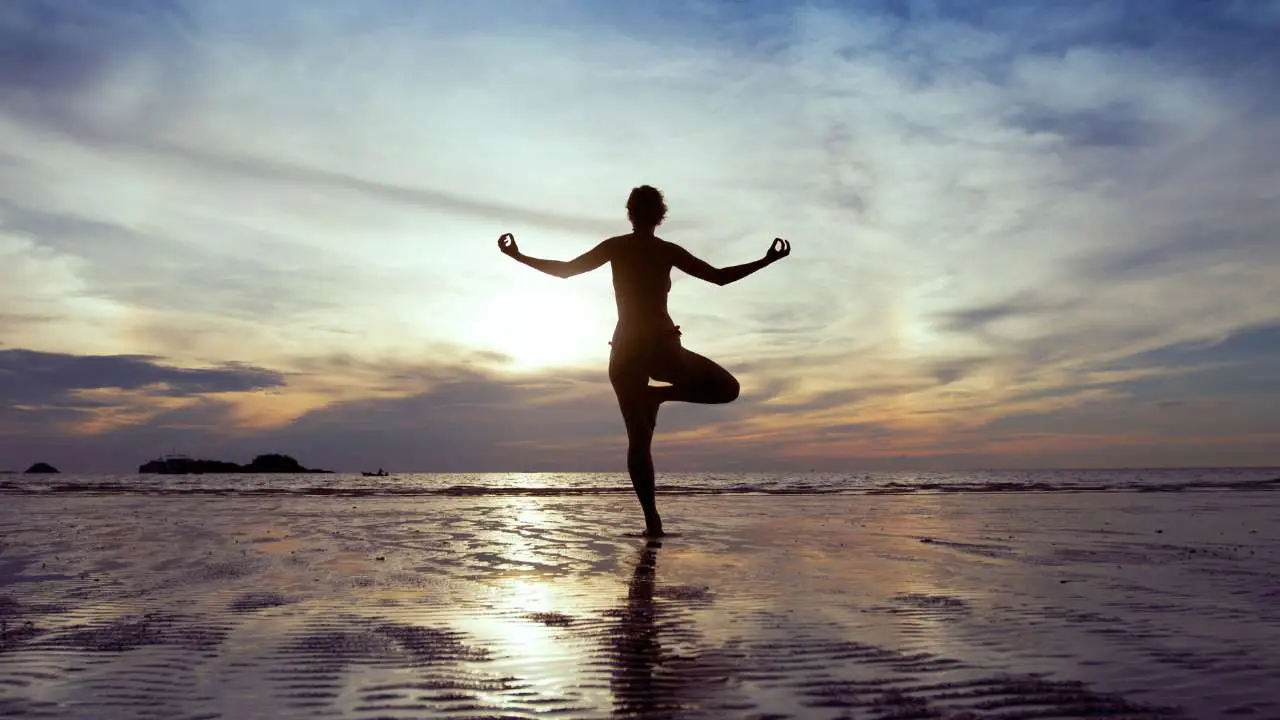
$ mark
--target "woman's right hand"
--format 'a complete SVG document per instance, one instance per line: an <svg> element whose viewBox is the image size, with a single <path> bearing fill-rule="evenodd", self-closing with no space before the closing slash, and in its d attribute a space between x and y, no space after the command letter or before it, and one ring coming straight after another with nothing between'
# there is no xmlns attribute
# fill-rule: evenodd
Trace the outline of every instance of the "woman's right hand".
<svg viewBox="0 0 1280 720"><path fill-rule="evenodd" d="M503 233L498 240L498 245L501 252L513 258L518 258L520 252L514 237L511 233Z"/></svg>
<svg viewBox="0 0 1280 720"><path fill-rule="evenodd" d="M768 251L765 257L766 262L773 263L790 255L791 248L789 241L779 238L775 238Z"/></svg>

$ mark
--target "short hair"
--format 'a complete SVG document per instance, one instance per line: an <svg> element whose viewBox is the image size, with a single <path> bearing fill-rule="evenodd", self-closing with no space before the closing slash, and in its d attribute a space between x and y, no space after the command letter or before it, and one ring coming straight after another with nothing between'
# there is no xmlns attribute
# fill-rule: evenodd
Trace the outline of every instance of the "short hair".
<svg viewBox="0 0 1280 720"><path fill-rule="evenodd" d="M667 213L667 207L661 191L654 187L647 185L643 185L632 189L627 202L628 215L634 225L646 227L656 227L662 223Z"/></svg>

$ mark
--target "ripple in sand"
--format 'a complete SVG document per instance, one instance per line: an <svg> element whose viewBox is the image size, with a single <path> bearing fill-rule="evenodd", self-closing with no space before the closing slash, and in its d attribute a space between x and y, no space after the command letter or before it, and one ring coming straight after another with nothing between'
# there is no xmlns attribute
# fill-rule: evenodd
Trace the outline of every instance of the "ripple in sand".
<svg viewBox="0 0 1280 720"><path fill-rule="evenodd" d="M573 624L574 621L572 617L562 613L553 611L527 613L524 617L527 619L551 627L567 627Z"/></svg>
<svg viewBox="0 0 1280 720"><path fill-rule="evenodd" d="M654 592L655 597L683 602L702 603L710 602L713 598L709 587L685 586L671 586L667 587L657 588Z"/></svg>
<svg viewBox="0 0 1280 720"><path fill-rule="evenodd" d="M7 714L39 716L67 717L67 705L44 701L60 687L67 687L68 680L74 678L74 697L92 697L92 711L78 716L109 717L143 717L184 716L192 713L167 713L165 709L211 702L210 695L193 691L198 679L198 669L209 660L228 632L228 626L191 617L160 613L145 613L140 615L108 616L63 628L51 629L22 649L17 664L0 663L0 680L20 680L33 689L26 701L18 702L4 709ZM99 609L99 615L112 613L110 606Z"/></svg>
<svg viewBox="0 0 1280 720"><path fill-rule="evenodd" d="M33 621L26 621L10 623L6 622L0 623L0 653L16 649L45 632L39 627L35 625Z"/></svg>
<svg viewBox="0 0 1280 720"><path fill-rule="evenodd" d="M227 634L226 626L204 624L182 616L157 613L147 613L141 616L117 618L72 627L52 635L44 641L45 645L97 652L123 652L149 645L174 645L198 651L215 649Z"/></svg>
<svg viewBox="0 0 1280 720"><path fill-rule="evenodd" d="M293 599L278 593L266 591L268 592L255 592L246 594L236 599L228 606L234 612L250 612L293 603Z"/></svg>
<svg viewBox="0 0 1280 720"><path fill-rule="evenodd" d="M890 597L891 605L878 605L867 608L867 612L897 615L918 620L953 620L969 615L972 611L970 603L962 599L950 596L919 593L907 593Z"/></svg>

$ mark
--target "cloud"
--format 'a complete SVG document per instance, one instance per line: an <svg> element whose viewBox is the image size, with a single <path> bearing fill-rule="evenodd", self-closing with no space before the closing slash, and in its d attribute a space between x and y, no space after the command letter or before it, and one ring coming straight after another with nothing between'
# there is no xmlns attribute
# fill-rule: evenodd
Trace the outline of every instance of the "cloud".
<svg viewBox="0 0 1280 720"><path fill-rule="evenodd" d="M165 450L235 459L263 452L286 452L314 465L350 471L372 466L457 472L566 470L620 472L624 470L625 438L615 400L603 374L502 376L489 367L464 361L437 364L365 366L369 378L383 378L383 386L300 414L284 422L256 425L238 420L252 414L252 405L268 406L287 400L289 388L272 383L279 375L257 369L157 369L140 359L58 358L60 381L47 383L39 424L11 423L6 443L12 453L48 459L71 471L95 468L123 471ZM1214 395L1142 393L1138 384L1115 383L1095 393L1008 399L986 422L921 424L903 420L905 398L934 386L923 379L920 383L812 393L802 400L784 400L790 389L776 385L749 389L738 402L725 406L668 405L662 412L655 454L660 471L810 469L842 471L926 467L945 469L949 463L995 467L1023 467L1040 453L1072 466L1092 466L1167 442L1191 443L1175 455L1195 465L1231 457L1260 458L1280 432L1263 401L1224 403ZM113 396L74 395L80 387L134 388L183 401L89 433L56 435L47 431L57 423L85 423L100 412L126 412L138 402L118 404ZM336 367L352 368L352 358L313 358L310 373L290 374L290 386L305 387L310 374L327 375ZM260 387L285 394L241 396L238 391ZM98 366L110 370L72 373L67 368ZM1214 419L1213 433L1206 435L1203 418ZM108 469L101 462L107 452L113 459ZM1046 411L1045 401L1063 401Z"/></svg>
<svg viewBox="0 0 1280 720"><path fill-rule="evenodd" d="M153 358L141 356L81 356L16 349L3 349L0 353L0 431L8 435L51 433L77 428L96 430L122 419L128 422L147 421L158 408L174 408L174 401L226 394L250 393L284 386L284 375L259 368L228 363L213 368L183 368L161 365Z"/></svg>
<svg viewBox="0 0 1280 720"><path fill-rule="evenodd" d="M1047 133L1055 135L1071 145L1082 147L1116 148L1158 142L1157 128L1143 122L1134 115L1133 109L1122 105L1114 107L1075 112L1057 112L1040 108L1025 108L1016 113L1010 122L1030 133Z"/></svg>
<svg viewBox="0 0 1280 720"><path fill-rule="evenodd" d="M0 351L0 369L3 373L3 396L11 400L86 389L111 388L130 390L156 386L160 394L175 396L210 393L241 392L279 386L284 382L282 375L267 370L228 363L216 368L196 369L168 367L157 364L154 358L135 356L78 356L11 349Z"/></svg>
<svg viewBox="0 0 1280 720"><path fill-rule="evenodd" d="M1202 367L1206 365L1232 365L1242 363L1267 363L1280 355L1280 324L1273 323L1240 329L1225 336L1197 341L1176 343L1141 353L1126 359L1124 365L1128 367Z"/></svg>
<svg viewBox="0 0 1280 720"><path fill-rule="evenodd" d="M135 41L145 36L140 22L154 17L148 10L158 10L161 15L174 11L175 5L165 3L121 2L107 9L90 3L53 3L36 0L19 0L8 4L0 18L0 35L6 58L13 61L4 63L0 80L13 89L28 89L34 91L62 92L66 89L81 89L92 85L104 65L103 61L127 52L131 40Z"/></svg>
<svg viewBox="0 0 1280 720"><path fill-rule="evenodd" d="M1065 309L1066 303L1049 303L1029 293L1024 293L1019 296L998 302L972 307L950 310L940 314L941 326L949 332L980 332L992 325L1005 321L1026 320Z"/></svg>

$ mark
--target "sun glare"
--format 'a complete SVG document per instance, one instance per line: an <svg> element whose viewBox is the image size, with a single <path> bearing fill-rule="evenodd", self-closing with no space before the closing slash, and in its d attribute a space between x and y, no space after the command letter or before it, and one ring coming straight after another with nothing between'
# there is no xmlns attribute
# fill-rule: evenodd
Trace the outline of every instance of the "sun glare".
<svg viewBox="0 0 1280 720"><path fill-rule="evenodd" d="M601 298L590 298L577 287L542 283L530 288L527 282L517 282L476 304L460 333L462 340L471 346L496 351L510 357L515 370L530 370L592 362L608 354L611 307L601 307Z"/></svg>

